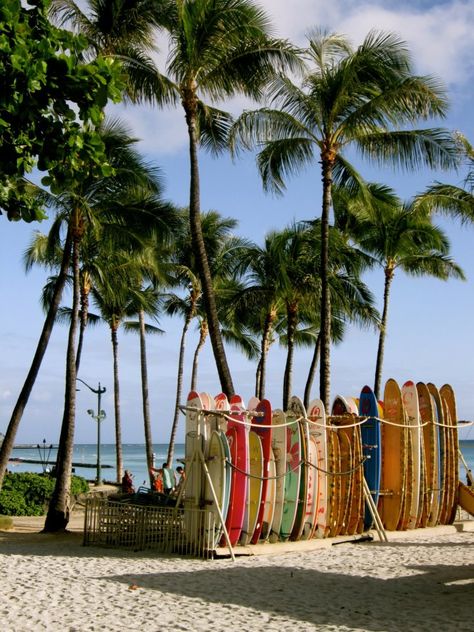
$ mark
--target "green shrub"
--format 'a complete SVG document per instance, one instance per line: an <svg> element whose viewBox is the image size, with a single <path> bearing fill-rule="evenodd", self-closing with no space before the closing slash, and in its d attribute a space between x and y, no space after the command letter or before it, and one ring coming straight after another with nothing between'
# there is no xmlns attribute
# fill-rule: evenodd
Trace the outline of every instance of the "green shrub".
<svg viewBox="0 0 474 632"><path fill-rule="evenodd" d="M11 516L33 516L44 515L48 504L53 492L55 483L55 479L49 475L45 474L25 473L10 473L5 476L3 488L0 492L0 514ZM71 483L71 494L75 495L89 491L88 483L84 478L76 476L72 476Z"/></svg>
<svg viewBox="0 0 474 632"><path fill-rule="evenodd" d="M0 529L4 530L8 530L12 528L13 526L13 522L11 517L10 516L6 516L0 515Z"/></svg>

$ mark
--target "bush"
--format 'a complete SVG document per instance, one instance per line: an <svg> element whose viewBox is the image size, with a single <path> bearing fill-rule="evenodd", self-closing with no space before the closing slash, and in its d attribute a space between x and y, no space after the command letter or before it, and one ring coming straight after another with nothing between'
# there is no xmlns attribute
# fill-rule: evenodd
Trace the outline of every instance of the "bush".
<svg viewBox="0 0 474 632"><path fill-rule="evenodd" d="M49 475L45 474L25 473L10 473L5 476L3 488L0 492L0 514L11 516L35 516L44 515L48 504L53 492L55 483L55 479ZM72 476L71 485L71 494L76 495L88 491L89 487L87 482L84 478L76 476Z"/></svg>

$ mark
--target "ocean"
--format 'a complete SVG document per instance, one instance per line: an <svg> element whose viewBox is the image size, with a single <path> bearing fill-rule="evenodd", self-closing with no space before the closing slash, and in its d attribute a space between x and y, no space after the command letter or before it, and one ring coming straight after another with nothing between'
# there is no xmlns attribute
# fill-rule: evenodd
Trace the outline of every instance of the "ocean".
<svg viewBox="0 0 474 632"><path fill-rule="evenodd" d="M43 472L47 460L49 469L55 461L57 452L54 446L50 452L48 444L36 446L18 447L14 449L11 457L16 458L40 461L43 463L32 464L10 461L9 468L11 472ZM144 444L123 444L123 458L124 468L132 472L135 488L141 485L149 486L149 477L147 472L145 446ZM74 468L74 473L92 481L96 480L97 444L77 444L74 448L73 458ZM101 444L101 477L106 482L116 482L115 444ZM161 467L167 458L168 444L154 444L153 449L155 456L155 467ZM173 468L180 464L178 459L184 459L184 444L175 444L175 451Z"/></svg>
<svg viewBox="0 0 474 632"><path fill-rule="evenodd" d="M149 486L149 478L147 472L145 450L145 444L123 444L123 456L124 468L131 471L136 489L141 485ZM77 444L74 449L73 460L75 473L91 481L95 481L96 475L97 449L96 444ZM36 460L44 462L48 460L54 464L57 451L53 448L49 454L49 445L36 447L20 448L15 448L11 457L16 458ZM102 479L107 482L116 482L115 455L115 444L102 444L101 452ZM460 441L460 449L469 468L474 471L474 440ZM8 468L13 472L43 472L43 464L20 463L11 461ZM155 463L158 468L166 461L168 444L154 444ZM179 460L184 458L184 444L176 444L173 468L180 464ZM460 480L466 481L466 472L464 466L460 462ZM90 463L93 467L83 467Z"/></svg>

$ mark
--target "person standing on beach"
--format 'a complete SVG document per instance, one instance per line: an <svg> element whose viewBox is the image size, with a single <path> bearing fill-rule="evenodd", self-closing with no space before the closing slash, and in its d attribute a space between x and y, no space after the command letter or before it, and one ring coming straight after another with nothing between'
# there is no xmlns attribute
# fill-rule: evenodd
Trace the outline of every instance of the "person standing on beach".
<svg viewBox="0 0 474 632"><path fill-rule="evenodd" d="M167 462L163 464L162 470L163 474L163 478L164 494L170 494L173 490L176 484L176 481L174 471L169 467L169 463Z"/></svg>
<svg viewBox="0 0 474 632"><path fill-rule="evenodd" d="M129 470L125 470L121 483L122 487L122 492L128 494L133 494L134 492L133 481L132 476Z"/></svg>

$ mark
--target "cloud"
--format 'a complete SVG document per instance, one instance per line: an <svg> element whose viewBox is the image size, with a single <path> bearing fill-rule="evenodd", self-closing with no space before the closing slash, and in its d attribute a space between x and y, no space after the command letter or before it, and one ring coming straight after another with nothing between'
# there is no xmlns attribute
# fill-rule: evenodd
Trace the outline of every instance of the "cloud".
<svg viewBox="0 0 474 632"><path fill-rule="evenodd" d="M407 42L415 63L416 72L423 74L432 74L443 80L451 90L458 93L472 82L474 71L474 42L472 35L474 28L474 4L463 0L443 2L416 0L396 4L383 0L362 3L357 0L334 0L330 3L318 3L313 0L260 0L259 4L265 9L273 22L275 35L288 39L303 47L306 41L305 35L309 30L318 27L347 35L355 45L359 44L371 29L394 32ZM126 118L134 133L141 140L140 148L147 153L164 156L176 154L187 147L187 131L181 107L160 110L147 106L126 106L122 104L109 107L109 112ZM237 115L245 108L249 108L253 105L244 97L237 97L225 103L225 108ZM162 68L167 51L166 44L160 35L160 56L156 59Z"/></svg>

